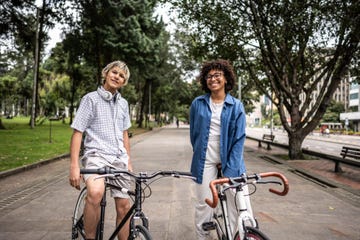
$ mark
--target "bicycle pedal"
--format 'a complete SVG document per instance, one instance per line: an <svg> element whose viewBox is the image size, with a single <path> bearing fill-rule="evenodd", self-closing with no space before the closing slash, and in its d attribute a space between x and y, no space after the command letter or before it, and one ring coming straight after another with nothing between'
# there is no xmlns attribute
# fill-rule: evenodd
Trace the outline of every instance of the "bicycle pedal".
<svg viewBox="0 0 360 240"><path fill-rule="evenodd" d="M206 222L202 224L202 228L204 231L208 231L216 229L216 223L214 222Z"/></svg>

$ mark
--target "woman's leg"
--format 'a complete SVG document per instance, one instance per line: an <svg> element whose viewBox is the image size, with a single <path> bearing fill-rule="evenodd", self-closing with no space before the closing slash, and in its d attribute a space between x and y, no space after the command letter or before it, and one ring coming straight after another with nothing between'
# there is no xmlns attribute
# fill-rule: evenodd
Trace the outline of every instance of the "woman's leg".
<svg viewBox="0 0 360 240"><path fill-rule="evenodd" d="M196 184L196 192L197 202L195 206L195 219L196 231L198 239L205 239L209 233L204 231L202 228L203 223L211 221L213 213L213 209L206 204L205 199L207 198L212 199L212 195L209 186L210 181L216 179L218 171L217 166L220 162L219 145L219 141L209 141L209 144L206 155L206 159L204 167L203 180L202 184Z"/></svg>
<svg viewBox="0 0 360 240"><path fill-rule="evenodd" d="M217 175L217 170L216 165L209 164L205 164L203 178L203 183L201 184L196 184L196 192L197 202L195 208L195 219L196 229L197 235L199 240L201 239L205 239L209 232L205 232L202 228L203 223L211 221L213 213L213 209L206 204L205 199L207 198L212 199L212 195L209 186L210 181L216 179Z"/></svg>

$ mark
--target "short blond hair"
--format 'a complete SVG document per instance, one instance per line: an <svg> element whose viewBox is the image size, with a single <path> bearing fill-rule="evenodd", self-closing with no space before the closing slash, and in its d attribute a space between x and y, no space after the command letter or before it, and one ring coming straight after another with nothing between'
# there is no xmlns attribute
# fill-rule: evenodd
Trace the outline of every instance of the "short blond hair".
<svg viewBox="0 0 360 240"><path fill-rule="evenodd" d="M118 60L116 61L114 61L105 66L102 71L102 80L104 84L104 82L106 78L106 76L111 69L115 67L119 67L120 69L124 70L125 74L125 79L123 87L124 86L127 84L130 77L130 73L129 69L126 64L125 62Z"/></svg>

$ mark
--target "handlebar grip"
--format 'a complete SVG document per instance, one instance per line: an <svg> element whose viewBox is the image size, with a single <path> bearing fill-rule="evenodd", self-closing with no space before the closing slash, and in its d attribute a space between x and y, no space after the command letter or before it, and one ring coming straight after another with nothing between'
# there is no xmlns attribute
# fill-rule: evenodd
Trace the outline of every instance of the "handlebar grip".
<svg viewBox="0 0 360 240"><path fill-rule="evenodd" d="M108 173L107 169L105 168L102 168L98 169L80 169L80 173L83 174L104 174Z"/></svg>
<svg viewBox="0 0 360 240"><path fill-rule="evenodd" d="M218 202L218 194L216 189L216 185L219 184L229 183L230 181L230 179L228 178L219 178L221 179L216 179L210 182L209 186L213 197L213 201L209 200L211 199L206 198L205 201L210 207L215 208L217 206Z"/></svg>
<svg viewBox="0 0 360 240"><path fill-rule="evenodd" d="M190 172L176 172L177 174L181 176L185 176L192 177L192 173Z"/></svg>
<svg viewBox="0 0 360 240"><path fill-rule="evenodd" d="M193 178L192 173L190 172L173 171L172 171L160 171L153 174L153 176L154 176L159 174L165 176L182 177L186 177ZM152 177L151 175L150 178Z"/></svg>
<svg viewBox="0 0 360 240"><path fill-rule="evenodd" d="M289 183L287 179L283 174L276 172L267 172L263 173L259 173L260 177L264 178L269 177L276 177L280 178L284 186L283 191L279 191L271 188L268 190L273 193L281 196L285 196L289 191Z"/></svg>

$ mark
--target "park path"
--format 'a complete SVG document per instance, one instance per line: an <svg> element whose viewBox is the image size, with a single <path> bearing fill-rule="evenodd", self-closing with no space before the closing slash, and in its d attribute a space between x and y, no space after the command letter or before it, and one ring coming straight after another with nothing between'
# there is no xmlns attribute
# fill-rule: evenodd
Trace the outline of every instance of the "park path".
<svg viewBox="0 0 360 240"><path fill-rule="evenodd" d="M279 171L289 178L290 186L290 193L284 197L277 196L267 191L267 186L259 185L256 193L252 197L252 202L255 214L260 224L260 229L264 231L270 238L280 240L304 239L311 240L327 239L340 240L344 239L360 240L360 207L346 197L342 189L325 186L304 177L296 166L279 161L269 161L269 158L276 159L277 148L273 148L272 153L262 149L258 149L255 141L246 140L245 156L248 172ZM68 170L69 158L64 159L30 170L0 180L0 239L28 239L32 240L43 239L70 239L71 215L77 197L78 191L68 185ZM152 196L144 202L144 210L150 220L150 230L155 240L188 240L195 239L193 227L194 184L191 180L166 178L152 184ZM171 170L188 171L192 152L189 140L189 130L187 126L174 127L169 126L165 128L160 128L148 133L136 136L131 139L132 149L131 155L134 166L136 172L142 171ZM112 200L109 200L107 216L110 220L109 228L114 220Z"/></svg>

